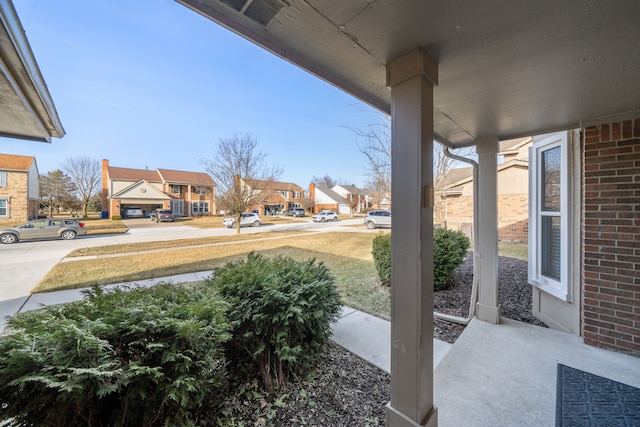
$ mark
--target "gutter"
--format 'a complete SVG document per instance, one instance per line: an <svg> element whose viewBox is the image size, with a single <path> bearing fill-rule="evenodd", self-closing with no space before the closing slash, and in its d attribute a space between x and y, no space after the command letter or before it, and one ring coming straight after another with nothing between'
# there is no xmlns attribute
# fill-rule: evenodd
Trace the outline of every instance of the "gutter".
<svg viewBox="0 0 640 427"><path fill-rule="evenodd" d="M455 160L471 165L473 168L473 192L474 196L473 213L473 243L474 247L473 268L473 281L470 302L469 313L466 318L435 312L433 312L434 318L464 325L468 325L472 318L475 317L475 312L478 290L477 258L481 258L475 249L480 245L477 245L477 237L478 217L477 204L475 200L478 194L478 163L474 160L459 156L451 153L449 145L442 144L444 148L444 152L446 156Z"/></svg>

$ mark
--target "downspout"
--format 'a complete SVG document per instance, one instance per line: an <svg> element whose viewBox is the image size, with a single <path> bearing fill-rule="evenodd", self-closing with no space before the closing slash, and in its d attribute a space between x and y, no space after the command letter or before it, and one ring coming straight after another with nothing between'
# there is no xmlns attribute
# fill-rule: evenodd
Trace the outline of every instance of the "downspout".
<svg viewBox="0 0 640 427"><path fill-rule="evenodd" d="M476 250L478 246L477 241L478 235L477 231L478 223L478 216L476 198L478 194L478 163L474 160L459 156L451 153L449 147L443 144L445 156L461 162L469 164L473 167L473 193L474 197L473 210L473 226L472 230L474 250L473 265L473 278L470 302L469 313L466 318L440 313L434 311L434 318L461 324L466 326L475 315L476 304L478 289L478 279L476 258L480 257Z"/></svg>

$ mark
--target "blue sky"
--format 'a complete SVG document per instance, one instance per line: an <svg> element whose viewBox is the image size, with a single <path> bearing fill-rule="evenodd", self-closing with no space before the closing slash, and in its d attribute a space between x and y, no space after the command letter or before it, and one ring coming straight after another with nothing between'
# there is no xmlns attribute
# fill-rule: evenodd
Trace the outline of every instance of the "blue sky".
<svg viewBox="0 0 640 427"><path fill-rule="evenodd" d="M340 182L362 186L365 182L363 158L357 148L355 134L346 127L359 128L382 121L381 114L365 104L171 0L111 0L102 2L81 0L14 0L14 4L67 134L61 139L53 139L51 144L0 138L0 153L34 155L41 174L59 168L64 159L82 156L109 160L112 166L148 169L163 168L196 171L203 171L200 158L213 158L218 139L249 132L258 142L259 150L267 154L267 161L285 169L281 179L306 187L313 176L329 175Z"/></svg>

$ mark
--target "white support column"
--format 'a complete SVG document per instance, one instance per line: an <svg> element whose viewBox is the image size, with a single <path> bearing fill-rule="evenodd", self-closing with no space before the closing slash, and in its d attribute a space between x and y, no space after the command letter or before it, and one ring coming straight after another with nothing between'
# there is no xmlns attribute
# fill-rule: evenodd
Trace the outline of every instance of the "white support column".
<svg viewBox="0 0 640 427"><path fill-rule="evenodd" d="M478 232L476 250L476 254L478 266L478 301L476 307L476 315L478 319L496 324L500 323L500 307L498 297L498 243L497 210L497 157L499 141L496 136L478 138L476 142L476 150L478 157L478 193L475 198L478 205Z"/></svg>
<svg viewBox="0 0 640 427"><path fill-rule="evenodd" d="M418 49L413 52L395 60L387 65L387 84L391 87L392 141L392 194L394 213L391 249L392 253L391 366L391 400L387 406L387 427L437 426L437 410L433 403L433 175L433 85L437 83L437 65L424 50Z"/></svg>

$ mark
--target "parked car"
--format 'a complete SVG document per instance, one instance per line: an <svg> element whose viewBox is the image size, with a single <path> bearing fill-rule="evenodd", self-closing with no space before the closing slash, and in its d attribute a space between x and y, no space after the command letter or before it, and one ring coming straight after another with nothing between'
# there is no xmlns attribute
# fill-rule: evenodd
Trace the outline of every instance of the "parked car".
<svg viewBox="0 0 640 427"><path fill-rule="evenodd" d="M175 217L174 213L170 210L164 209L156 209L158 210L152 212L151 215L151 220L157 222L155 223L167 221L169 222L173 222L175 221Z"/></svg>
<svg viewBox="0 0 640 427"><path fill-rule="evenodd" d="M380 227L391 227L391 218L392 218L390 210L374 210L368 212L365 216L364 223L368 229L374 229Z"/></svg>
<svg viewBox="0 0 640 427"><path fill-rule="evenodd" d="M317 214L312 217L312 220L315 222L338 221L338 217L336 213L334 212L329 211L325 211Z"/></svg>
<svg viewBox="0 0 640 427"><path fill-rule="evenodd" d="M283 214L285 216L302 217L306 216L305 210L301 208L292 208L284 211Z"/></svg>
<svg viewBox="0 0 640 427"><path fill-rule="evenodd" d="M246 226L250 226L259 227L261 224L261 219L258 213L250 212L252 213L241 213L240 227ZM236 216L232 217L228 217L223 220L222 224L228 228L232 228L236 226Z"/></svg>
<svg viewBox="0 0 640 427"><path fill-rule="evenodd" d="M141 208L133 206L132 206L125 208L123 217L126 218L143 218L144 214Z"/></svg>
<svg viewBox="0 0 640 427"><path fill-rule="evenodd" d="M20 240L58 238L69 240L73 239L78 235L86 235L86 229L84 223L74 219L38 219L29 221L19 226L2 229L0 229L0 242L4 244L9 244L17 242Z"/></svg>

